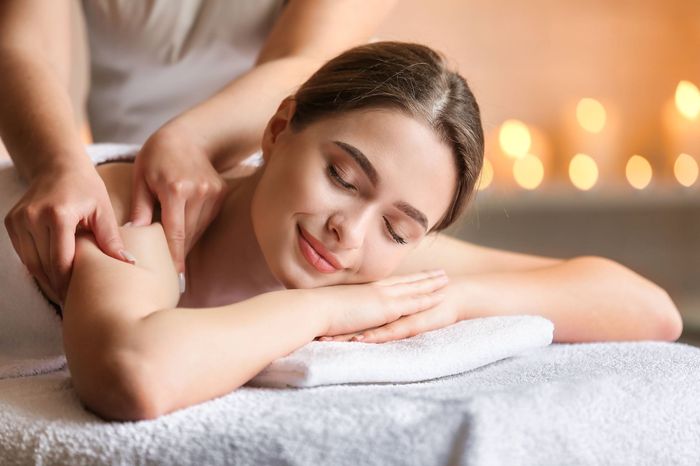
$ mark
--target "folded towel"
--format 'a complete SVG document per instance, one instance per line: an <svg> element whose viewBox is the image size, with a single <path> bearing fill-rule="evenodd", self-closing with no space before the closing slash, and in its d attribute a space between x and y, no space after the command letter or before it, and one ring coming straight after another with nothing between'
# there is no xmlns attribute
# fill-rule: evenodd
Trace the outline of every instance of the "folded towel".
<svg viewBox="0 0 700 466"><path fill-rule="evenodd" d="M5 378L39 374L53 371L65 366L61 325L61 319L49 302L43 295L32 276L22 262L13 247L6 229L1 227L0 235L0 379ZM28 185L20 178L11 161L0 161L0 218L4 218L26 191ZM87 153L95 164L116 160L130 160L134 158L139 146L132 145L100 144L87 147Z"/></svg>
<svg viewBox="0 0 700 466"><path fill-rule="evenodd" d="M247 383L251 386L290 387L307 387L343 383L416 382L461 373L537 348L549 345L553 338L553 323L542 317L525 315L488 317L461 321L452 325L404 339L378 344L358 342L327 342L313 341L286 356L274 361Z"/></svg>

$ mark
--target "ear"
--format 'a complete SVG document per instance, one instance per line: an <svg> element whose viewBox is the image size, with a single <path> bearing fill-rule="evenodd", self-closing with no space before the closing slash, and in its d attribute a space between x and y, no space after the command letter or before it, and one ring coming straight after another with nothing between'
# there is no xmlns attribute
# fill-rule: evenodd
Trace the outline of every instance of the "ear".
<svg viewBox="0 0 700 466"><path fill-rule="evenodd" d="M261 146L264 160L267 162L271 154L281 135L287 131L291 130L290 125L296 106L296 102L291 95L281 102L276 112L269 121L264 131Z"/></svg>

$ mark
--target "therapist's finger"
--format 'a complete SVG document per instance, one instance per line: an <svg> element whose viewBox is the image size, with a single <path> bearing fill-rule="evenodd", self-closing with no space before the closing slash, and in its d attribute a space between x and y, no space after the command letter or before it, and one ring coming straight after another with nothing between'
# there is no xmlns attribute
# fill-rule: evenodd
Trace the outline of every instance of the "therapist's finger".
<svg viewBox="0 0 700 466"><path fill-rule="evenodd" d="M34 244L34 249L37 253L40 266L48 280L53 291L58 293L58 285L56 279L56 277L51 268L51 256L50 251L51 247L50 242L50 230L48 224L41 222L32 225L31 229L29 230Z"/></svg>
<svg viewBox="0 0 700 466"><path fill-rule="evenodd" d="M19 242L19 248L21 252L20 257L27 268L40 284L42 288L50 298L55 301L59 300L41 264L38 252L32 236L27 232L20 232L18 236Z"/></svg>
<svg viewBox="0 0 700 466"><path fill-rule="evenodd" d="M142 175L135 173L133 181L132 198L130 209L130 221L133 226L141 226L150 225L152 221L154 208L155 199Z"/></svg>
<svg viewBox="0 0 700 466"><path fill-rule="evenodd" d="M69 224L62 224L54 225L49 228L50 240L50 267L54 276L54 280L56 284L56 290L62 302L64 300L67 289L71 270L75 252L75 228L68 227Z"/></svg>
<svg viewBox="0 0 700 466"><path fill-rule="evenodd" d="M93 213L89 218L89 226L94 235L99 248L106 254L116 259L126 262L132 262L129 258L129 254L126 250L118 228L115 214L109 202L106 202L106 206L98 205Z"/></svg>
<svg viewBox="0 0 700 466"><path fill-rule="evenodd" d="M172 257L178 272L185 272L184 261L185 253L184 251L186 235L185 226L185 208L186 202L183 197L166 194L160 198L161 210L161 220Z"/></svg>

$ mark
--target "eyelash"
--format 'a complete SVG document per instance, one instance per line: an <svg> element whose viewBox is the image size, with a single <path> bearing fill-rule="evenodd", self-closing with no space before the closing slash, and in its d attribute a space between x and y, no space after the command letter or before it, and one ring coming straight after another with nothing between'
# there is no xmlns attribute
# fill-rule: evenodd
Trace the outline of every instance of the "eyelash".
<svg viewBox="0 0 700 466"><path fill-rule="evenodd" d="M328 171L329 175L337 181L343 188L351 190L357 190L357 188L352 185L344 181L339 175L334 165L328 165ZM387 219L383 217L385 223L394 242L401 244L406 244L406 240L396 234Z"/></svg>

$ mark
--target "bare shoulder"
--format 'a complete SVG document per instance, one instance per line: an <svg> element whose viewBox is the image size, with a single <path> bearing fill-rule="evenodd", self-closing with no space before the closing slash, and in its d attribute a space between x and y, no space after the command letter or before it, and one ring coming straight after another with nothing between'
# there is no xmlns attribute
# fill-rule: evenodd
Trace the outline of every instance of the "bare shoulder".
<svg viewBox="0 0 700 466"><path fill-rule="evenodd" d="M412 273L437 268L444 268L449 275L463 275L502 272L514 272L551 266L561 263L563 259L528 254L476 245L453 237L443 233L439 233L425 238L415 249L408 253L394 273L395 275Z"/></svg>
<svg viewBox="0 0 700 466"><path fill-rule="evenodd" d="M133 227L120 227L120 232L126 248L136 259L135 265L112 258L100 250L92 233L88 231L80 232L76 237L76 248L72 274L66 300L66 309L69 313L71 308L88 308L91 313L100 314L108 320L115 319L139 319L157 310L176 306L180 296L177 274L161 224L156 222L147 226Z"/></svg>

